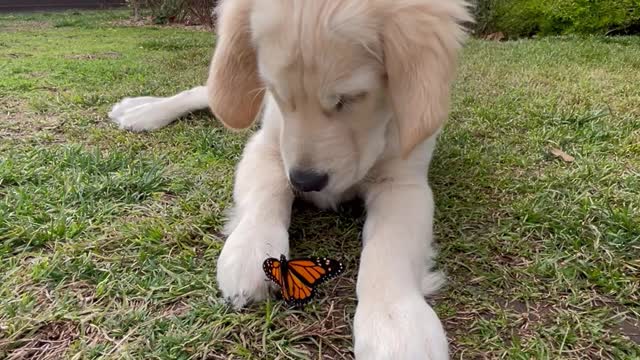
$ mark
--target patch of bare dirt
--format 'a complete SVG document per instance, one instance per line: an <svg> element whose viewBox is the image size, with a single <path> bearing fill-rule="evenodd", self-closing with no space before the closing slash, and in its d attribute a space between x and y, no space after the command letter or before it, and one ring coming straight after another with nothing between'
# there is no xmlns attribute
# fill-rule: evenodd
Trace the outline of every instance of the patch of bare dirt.
<svg viewBox="0 0 640 360"><path fill-rule="evenodd" d="M29 337L22 340L20 345L8 354L7 360L24 360L28 359L51 360L63 358L68 348L75 340L79 338L80 333L78 324L71 321L57 321L46 324L39 328Z"/></svg>
<svg viewBox="0 0 640 360"><path fill-rule="evenodd" d="M527 322L538 321L542 321L548 318L553 312L554 305L550 304L536 304L530 305L518 300L509 301L502 299L498 299L497 302L500 306L500 307L518 315Z"/></svg>
<svg viewBox="0 0 640 360"><path fill-rule="evenodd" d="M79 304L84 307L88 306L96 302L95 286L87 282L83 281L77 281L66 284L63 290L66 293L74 296Z"/></svg>
<svg viewBox="0 0 640 360"><path fill-rule="evenodd" d="M638 313L616 302L615 300L604 297L598 297L594 296L591 306L596 307L607 307L611 309L616 318L619 318L615 325L610 326L609 330L622 336L626 337L637 344L640 344L640 317L638 317Z"/></svg>
<svg viewBox="0 0 640 360"><path fill-rule="evenodd" d="M106 53L92 54L82 54L68 55L64 57L68 59L83 60L89 60L112 59L117 59L121 57L121 54L117 52L104 52Z"/></svg>
<svg viewBox="0 0 640 360"><path fill-rule="evenodd" d="M337 298L329 298L318 301L318 313L313 315L301 313L293 313L275 322L274 327L279 328L296 329L296 333L306 340L302 341L306 346L302 350L312 359L321 357L328 360L337 359L353 360L353 353L348 349L353 340L351 331L352 313L356 301L348 299L335 297Z"/></svg>
<svg viewBox="0 0 640 360"><path fill-rule="evenodd" d="M627 337L632 341L640 345L640 319L628 317L619 323L616 330L621 334L626 337Z"/></svg>
<svg viewBox="0 0 640 360"><path fill-rule="evenodd" d="M64 141L62 126L64 125L64 121L52 114L37 114L29 112L23 104L15 103L8 103L0 100L0 140L29 140L35 138L42 138L47 139L52 142L60 142Z"/></svg>
<svg viewBox="0 0 640 360"><path fill-rule="evenodd" d="M182 301L177 301L165 305L160 311L163 317L178 317L182 316L186 314L191 310L191 306L186 303Z"/></svg>
<svg viewBox="0 0 640 360"><path fill-rule="evenodd" d="M134 27L146 27L169 28L176 28L197 31L211 32L213 30L203 25L187 24L176 23L164 24L158 24L154 23L152 17L143 17L138 20L130 19L120 20L116 20L109 23L113 26Z"/></svg>
<svg viewBox="0 0 640 360"><path fill-rule="evenodd" d="M31 57L33 56L32 54L22 53L8 53L3 56L10 59L14 59L27 57Z"/></svg>
<svg viewBox="0 0 640 360"><path fill-rule="evenodd" d="M53 26L50 22L42 21L12 21L4 26L0 26L0 31L5 32L18 32L38 30L50 28Z"/></svg>

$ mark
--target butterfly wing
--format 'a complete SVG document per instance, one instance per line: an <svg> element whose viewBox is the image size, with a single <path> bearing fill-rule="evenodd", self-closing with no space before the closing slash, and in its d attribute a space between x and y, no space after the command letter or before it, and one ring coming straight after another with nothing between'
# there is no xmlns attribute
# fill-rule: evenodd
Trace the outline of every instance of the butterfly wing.
<svg viewBox="0 0 640 360"><path fill-rule="evenodd" d="M309 302L314 296L318 285L338 275L344 271L344 266L339 262L335 260L324 258L302 258L285 261L287 260L280 261L274 258L269 258L264 261L263 266L264 271L268 278L278 284L281 288L281 292L284 300L291 305L301 306Z"/></svg>
<svg viewBox="0 0 640 360"><path fill-rule="evenodd" d="M282 289L283 299L290 305L301 306L309 302L315 296L315 288L307 284L299 277L287 267L287 269L284 280L285 285Z"/></svg>
<svg viewBox="0 0 640 360"><path fill-rule="evenodd" d="M339 262L335 260L323 258L303 258L299 259L294 259L287 261L283 293L288 303L299 306L306 304L315 296L317 286L322 283L336 276L344 271L344 266Z"/></svg>
<svg viewBox="0 0 640 360"><path fill-rule="evenodd" d="M300 292L297 290L297 281L290 278L290 274L287 270L287 262L283 257L283 261L273 258L268 258L263 263L263 269L268 278L279 286L284 300L288 303L292 303L294 300L292 294Z"/></svg>
<svg viewBox="0 0 640 360"><path fill-rule="evenodd" d="M309 286L314 288L318 285L340 274L344 271L344 267L342 263L333 259L323 258L304 258L302 259L294 259L287 262L288 273L294 273L302 281Z"/></svg>
<svg viewBox="0 0 640 360"><path fill-rule="evenodd" d="M267 258L263 263L263 269L268 278L273 281L280 286L283 287L282 268L282 263L278 259L272 258Z"/></svg>

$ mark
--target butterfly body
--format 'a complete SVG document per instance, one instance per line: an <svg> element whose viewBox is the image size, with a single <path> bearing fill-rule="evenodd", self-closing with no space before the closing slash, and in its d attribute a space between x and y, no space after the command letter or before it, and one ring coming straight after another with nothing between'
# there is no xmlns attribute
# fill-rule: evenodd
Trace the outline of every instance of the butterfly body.
<svg viewBox="0 0 640 360"><path fill-rule="evenodd" d="M302 306L309 302L315 295L317 286L326 281L342 273L345 270L343 264L335 260L324 258L300 258L287 260L285 256L281 254L280 259L273 258L269 258L264 261L263 266L264 271L268 278L280 286L283 299L290 305L298 306Z"/></svg>

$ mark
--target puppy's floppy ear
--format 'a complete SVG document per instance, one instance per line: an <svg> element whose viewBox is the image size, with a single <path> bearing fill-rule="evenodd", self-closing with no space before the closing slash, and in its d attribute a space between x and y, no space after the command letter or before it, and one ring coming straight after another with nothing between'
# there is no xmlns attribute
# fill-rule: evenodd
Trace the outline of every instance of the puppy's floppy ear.
<svg viewBox="0 0 640 360"><path fill-rule="evenodd" d="M250 16L254 0L222 0L217 9L218 20L217 27L217 45L211 62L207 84L210 108L216 117L226 126L233 129L240 129L249 127L254 121L262 104L263 94L257 69L256 52L251 42L250 23Z"/></svg>
<svg viewBox="0 0 640 360"><path fill-rule="evenodd" d="M385 66L388 78L392 106L395 113L403 154L405 158L417 145L437 131L447 118L449 107L450 86L454 77L458 51L466 34L459 23L473 21L468 13L466 4L459 0L438 1L434 0L387 0L386 18L383 22L382 36Z"/></svg>

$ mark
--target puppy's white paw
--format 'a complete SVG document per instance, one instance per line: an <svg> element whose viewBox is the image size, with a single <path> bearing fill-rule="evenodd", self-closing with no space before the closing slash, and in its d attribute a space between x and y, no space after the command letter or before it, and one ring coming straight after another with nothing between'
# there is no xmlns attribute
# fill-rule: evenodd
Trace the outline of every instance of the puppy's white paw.
<svg viewBox="0 0 640 360"><path fill-rule="evenodd" d="M157 129L166 125L170 114L166 114L161 107L157 106L164 98L156 97L137 97L133 98L126 98L114 105L108 115L111 120L118 124L120 128L136 132Z"/></svg>
<svg viewBox="0 0 640 360"><path fill-rule="evenodd" d="M398 299L391 303L373 300L362 301L358 304L354 320L354 351L356 360L393 360L397 359L410 360L445 360L449 358L448 351L448 344L444 330L437 315L421 296L410 295Z"/></svg>
<svg viewBox="0 0 640 360"><path fill-rule="evenodd" d="M423 277L421 283L421 288L423 296L429 296L437 292L445 283L445 276L442 272L438 271L434 272L435 271L426 271L426 273Z"/></svg>
<svg viewBox="0 0 640 360"><path fill-rule="evenodd" d="M266 258L271 257L279 258L281 254L288 256L288 234L286 230L276 228L270 229L248 228L240 224L228 238L219 256L217 264L217 276L218 286L225 298L237 309L242 307L250 302L262 301L268 297L275 284L268 280L263 270L263 263Z"/></svg>
<svg viewBox="0 0 640 360"><path fill-rule="evenodd" d="M109 113L110 118L114 119L114 117L120 116L129 110L140 105L154 103L163 99L160 97L155 97L146 96L142 97L128 97L124 98L119 102L114 105Z"/></svg>

